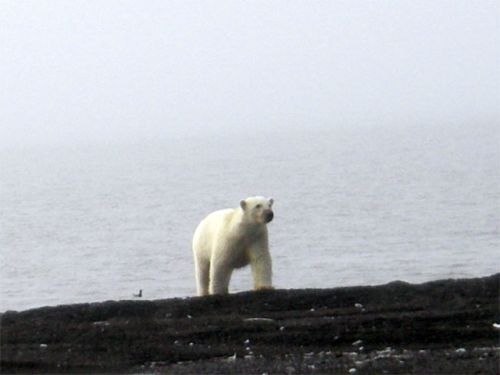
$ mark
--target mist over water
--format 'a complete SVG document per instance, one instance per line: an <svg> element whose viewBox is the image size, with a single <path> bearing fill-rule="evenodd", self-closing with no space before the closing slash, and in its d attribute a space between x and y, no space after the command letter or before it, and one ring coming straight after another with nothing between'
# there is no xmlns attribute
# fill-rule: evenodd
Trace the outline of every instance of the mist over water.
<svg viewBox="0 0 500 375"><path fill-rule="evenodd" d="M195 295L194 274L190 244L193 231L200 220L212 210L237 206L240 199L257 194L275 197L275 219L269 226L276 288L326 288L339 286L383 283L397 279L418 282L440 278L481 276L498 272L500 172L499 127L471 124L457 127L435 126L334 129L325 128L224 133L136 142L38 147L20 150L2 150L0 238L1 274L1 310L27 308L36 306L130 298L141 288L146 299ZM232 292L251 289L250 269L246 268L233 274Z"/></svg>
<svg viewBox="0 0 500 375"><path fill-rule="evenodd" d="M141 288L145 299L194 295L195 289L191 249L192 232L203 217L216 209L236 206L241 199L256 194L275 197L275 218L269 227L276 288L328 287L382 283L397 279L416 282L446 277L480 276L499 271L500 154L500 66L499 1L426 0L389 2L343 1L161 1L69 1L39 0L0 2L0 78L0 307L0 311L55 304L129 298ZM233 274L232 292L251 288L249 269Z"/></svg>

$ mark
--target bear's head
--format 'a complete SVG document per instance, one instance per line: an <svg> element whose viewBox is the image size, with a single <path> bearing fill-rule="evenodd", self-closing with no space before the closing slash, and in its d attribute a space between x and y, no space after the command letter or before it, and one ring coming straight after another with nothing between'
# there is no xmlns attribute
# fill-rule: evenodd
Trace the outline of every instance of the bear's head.
<svg viewBox="0 0 500 375"><path fill-rule="evenodd" d="M267 224L273 219L274 215L272 208L273 202L274 202L272 198L267 198L258 196L256 197L250 197L245 199L240 202L240 207L241 207L246 218L255 223L263 224Z"/></svg>

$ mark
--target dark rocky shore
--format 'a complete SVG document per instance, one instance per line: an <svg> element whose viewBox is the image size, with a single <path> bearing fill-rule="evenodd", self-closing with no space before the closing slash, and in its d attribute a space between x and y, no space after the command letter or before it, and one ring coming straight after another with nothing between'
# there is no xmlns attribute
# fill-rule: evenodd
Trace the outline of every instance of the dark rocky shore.
<svg viewBox="0 0 500 375"><path fill-rule="evenodd" d="M498 299L500 274L484 278L436 281L418 285L396 282L380 286L300 290L280 290L260 292L248 292L225 296L147 301L126 301L47 307L19 312L1 313L1 373L113 373L169 373L198 374L215 373L268 374L277 373L300 374L308 373L373 374L499 374L499 330L493 325L500 322Z"/></svg>

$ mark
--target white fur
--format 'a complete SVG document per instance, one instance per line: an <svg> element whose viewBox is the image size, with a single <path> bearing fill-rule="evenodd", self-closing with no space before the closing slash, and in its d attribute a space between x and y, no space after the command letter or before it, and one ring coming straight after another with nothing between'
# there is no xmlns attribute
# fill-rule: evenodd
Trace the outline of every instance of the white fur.
<svg viewBox="0 0 500 375"><path fill-rule="evenodd" d="M250 264L254 281L254 289L261 289L272 288L272 265L269 250L267 225L272 209L273 200L262 197L251 197L240 202L240 207L233 209L227 209L216 211L210 214L198 225L193 238L193 248L198 295L217 294L228 294L228 287L233 270Z"/></svg>

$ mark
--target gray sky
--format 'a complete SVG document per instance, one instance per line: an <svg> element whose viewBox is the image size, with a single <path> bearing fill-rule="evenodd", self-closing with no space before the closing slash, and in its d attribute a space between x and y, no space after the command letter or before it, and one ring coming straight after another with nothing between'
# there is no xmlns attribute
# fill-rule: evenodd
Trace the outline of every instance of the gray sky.
<svg viewBox="0 0 500 375"><path fill-rule="evenodd" d="M387 124L499 122L500 42L500 1L401 1L271 1L109 1L5 0L0 2L0 144L8 144L106 138L152 137L185 131L191 134L205 129L263 128L297 126L350 126Z"/></svg>

